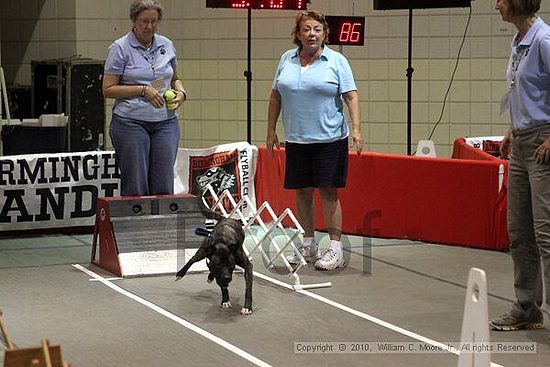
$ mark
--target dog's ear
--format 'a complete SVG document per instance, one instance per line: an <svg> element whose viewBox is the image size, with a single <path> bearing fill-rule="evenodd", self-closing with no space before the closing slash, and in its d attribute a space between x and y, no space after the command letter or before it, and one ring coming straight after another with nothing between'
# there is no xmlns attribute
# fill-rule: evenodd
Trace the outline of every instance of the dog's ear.
<svg viewBox="0 0 550 367"><path fill-rule="evenodd" d="M206 255L209 259L211 257L215 250L214 242L214 238L212 234L211 234L205 238L203 243L205 246Z"/></svg>
<svg viewBox="0 0 550 367"><path fill-rule="evenodd" d="M228 247L231 253L235 253L236 252L238 248L242 246L243 241L239 239L233 239L228 245Z"/></svg>
<svg viewBox="0 0 550 367"><path fill-rule="evenodd" d="M214 246L210 246L206 248L206 256L207 258L211 258L215 251L215 247Z"/></svg>

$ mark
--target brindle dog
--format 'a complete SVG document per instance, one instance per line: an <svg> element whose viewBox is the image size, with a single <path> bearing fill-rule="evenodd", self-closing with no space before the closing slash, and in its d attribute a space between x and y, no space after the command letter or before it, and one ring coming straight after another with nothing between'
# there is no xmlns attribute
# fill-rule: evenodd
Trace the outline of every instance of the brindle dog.
<svg viewBox="0 0 550 367"><path fill-rule="evenodd" d="M252 314L252 284L253 282L252 265L245 253L243 245L245 235L243 230L241 221L231 218L226 218L206 207L203 202L202 195L198 196L202 213L208 218L218 221L210 234L203 241L201 245L195 254L176 275L176 280L180 280L185 275L192 264L206 258L208 267L210 270L208 277L209 284L214 278L221 289L222 295L221 308L230 308L231 304L229 298L228 286L232 279L232 275L236 264L244 269L245 286L246 285L244 306L241 310L241 315L247 315Z"/></svg>

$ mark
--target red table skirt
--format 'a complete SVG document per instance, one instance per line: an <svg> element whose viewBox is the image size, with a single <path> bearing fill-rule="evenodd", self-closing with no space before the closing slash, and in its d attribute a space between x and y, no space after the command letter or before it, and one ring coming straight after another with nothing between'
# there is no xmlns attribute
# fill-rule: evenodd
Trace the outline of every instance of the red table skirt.
<svg viewBox="0 0 550 367"><path fill-rule="evenodd" d="M499 190L499 167L504 162L476 149L480 153L469 150L465 143L455 142L454 159L404 156L369 152L350 153L347 187L339 191L343 214L343 233L376 237L408 239L497 250L507 249L509 242L506 232L506 185ZM255 186L258 206L264 201L268 201L277 214L289 207L296 213L294 191L283 189L285 158L284 149L276 150L272 157L267 152L265 146L260 146ZM323 231L324 225L318 192L315 196L316 212L315 228ZM483 154L495 159L486 158Z"/></svg>

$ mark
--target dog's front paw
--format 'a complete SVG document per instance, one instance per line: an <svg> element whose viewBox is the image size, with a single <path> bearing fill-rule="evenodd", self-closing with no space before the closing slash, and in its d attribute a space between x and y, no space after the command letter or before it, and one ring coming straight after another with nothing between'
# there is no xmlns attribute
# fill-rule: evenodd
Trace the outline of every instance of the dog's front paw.
<svg viewBox="0 0 550 367"><path fill-rule="evenodd" d="M221 308L231 308L231 304L230 301L226 301L228 302L222 302L221 304Z"/></svg>
<svg viewBox="0 0 550 367"><path fill-rule="evenodd" d="M245 308L243 307L240 312L242 316L243 315L251 315L253 312L251 308Z"/></svg>

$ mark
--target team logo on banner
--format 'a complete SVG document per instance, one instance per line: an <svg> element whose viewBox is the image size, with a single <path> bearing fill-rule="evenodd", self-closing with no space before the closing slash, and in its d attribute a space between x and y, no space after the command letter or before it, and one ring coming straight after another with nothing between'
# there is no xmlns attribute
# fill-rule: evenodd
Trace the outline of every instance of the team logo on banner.
<svg viewBox="0 0 550 367"><path fill-rule="evenodd" d="M235 178L235 174L231 174L227 172L224 168L220 167L213 167L208 169L204 174L197 176L196 180L199 188L203 188L210 184L216 192L220 192L226 190L234 191L236 181Z"/></svg>
<svg viewBox="0 0 550 367"><path fill-rule="evenodd" d="M245 195L250 200L242 202L241 210L246 217L252 215L255 207L255 196L254 179L258 154L258 148L246 142L239 142L214 146L209 148L190 149L186 148L179 148L175 168L175 177L174 194L200 194L206 186L211 185L214 191L219 195L227 189L235 202L241 201ZM228 199L223 204L229 212L233 208ZM209 194L207 193L207 200L211 206L213 198L208 198Z"/></svg>
<svg viewBox="0 0 550 367"><path fill-rule="evenodd" d="M189 187L191 187L191 193L197 195L201 193L206 186L211 185L215 192L219 194L227 189L237 201L240 200L241 187L238 166L238 153L236 149L228 152L215 153L204 156L190 156L189 161Z"/></svg>

